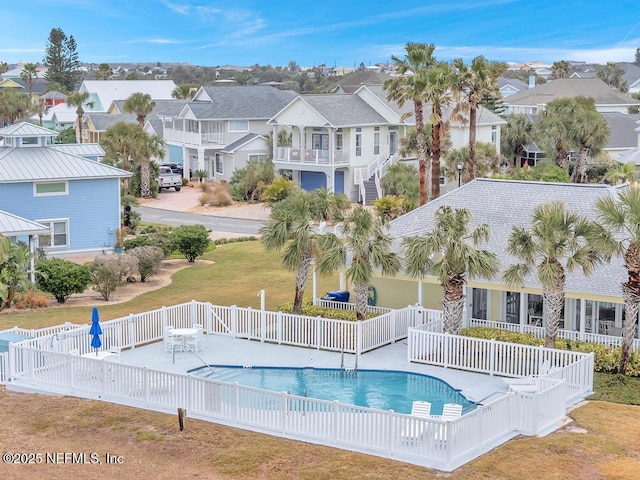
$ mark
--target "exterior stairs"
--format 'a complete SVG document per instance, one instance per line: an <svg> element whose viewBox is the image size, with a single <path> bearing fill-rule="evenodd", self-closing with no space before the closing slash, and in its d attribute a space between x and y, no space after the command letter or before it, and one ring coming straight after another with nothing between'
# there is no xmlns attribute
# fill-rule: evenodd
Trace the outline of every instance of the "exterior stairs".
<svg viewBox="0 0 640 480"><path fill-rule="evenodd" d="M367 180L363 180L365 195L363 199L363 205L367 206L373 204L373 201L379 199L374 177L373 175Z"/></svg>

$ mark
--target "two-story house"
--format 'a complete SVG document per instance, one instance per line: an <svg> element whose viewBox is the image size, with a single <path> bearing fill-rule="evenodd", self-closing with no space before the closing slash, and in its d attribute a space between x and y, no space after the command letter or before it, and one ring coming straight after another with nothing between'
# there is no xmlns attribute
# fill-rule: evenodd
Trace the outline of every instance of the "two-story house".
<svg viewBox="0 0 640 480"><path fill-rule="evenodd" d="M404 114L412 111L413 104L405 104L401 109L396 102L387 100L387 94L382 85L363 85L353 94L317 95L300 95L268 122L273 128L272 138L277 138L279 130L292 131L292 147L279 147L274 144L274 163L277 169L292 170L294 181L304 189L309 190L320 187L347 194L350 199L368 203L381 194L379 182L389 165L400 159L398 152L401 138L405 136L408 128L415 125L414 117L403 118ZM505 121L486 109L480 108L478 113L477 132L477 142L493 142L498 152L500 148L500 127ZM451 122L449 130L453 148L460 148L468 143L469 135L468 122ZM425 113L431 108L427 104Z"/></svg>
<svg viewBox="0 0 640 480"><path fill-rule="evenodd" d="M194 171L205 170L209 179L228 180L235 169L242 168L248 160L266 158L268 150L264 137L272 131L267 124L268 120L296 97L297 93L287 90L282 90L269 86L203 86L198 90L192 101L188 102L177 116L163 116L163 139L166 144L180 147L185 164Z"/></svg>
<svg viewBox="0 0 640 480"><path fill-rule="evenodd" d="M36 224L24 231L24 235L38 234L38 244L50 255L101 253L113 249L115 242L115 231L120 225L120 182L122 177L129 177L131 173L95 161L102 152L94 145L52 145L58 132L24 122L0 129L3 144L0 148L0 210ZM27 241L19 234L14 232L13 237ZM37 225L45 227L44 231L38 231Z"/></svg>

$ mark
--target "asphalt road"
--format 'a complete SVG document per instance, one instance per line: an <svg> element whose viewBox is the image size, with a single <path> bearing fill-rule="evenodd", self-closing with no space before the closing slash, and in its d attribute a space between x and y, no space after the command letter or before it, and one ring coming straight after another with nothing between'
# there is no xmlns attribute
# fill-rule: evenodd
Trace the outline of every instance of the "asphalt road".
<svg viewBox="0 0 640 480"><path fill-rule="evenodd" d="M133 209L141 214L142 220L146 222L170 225L193 225L200 224L215 232L225 232L252 235L258 234L260 228L265 222L261 220L255 220L231 218L172 211L140 206L133 207Z"/></svg>

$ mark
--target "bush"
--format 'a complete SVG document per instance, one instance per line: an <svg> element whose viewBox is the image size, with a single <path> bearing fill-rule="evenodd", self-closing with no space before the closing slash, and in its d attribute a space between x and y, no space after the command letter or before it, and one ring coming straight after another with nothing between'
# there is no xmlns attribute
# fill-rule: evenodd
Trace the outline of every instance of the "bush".
<svg viewBox="0 0 640 480"><path fill-rule="evenodd" d="M126 252L128 252L138 247L145 246L151 246L160 248L162 250L164 258L170 257L174 249L174 246L171 234L161 233L156 234L140 235L132 239L129 239L124 242L124 248Z"/></svg>
<svg viewBox="0 0 640 480"><path fill-rule="evenodd" d="M38 261L36 265L36 284L39 289L45 292L50 293L55 297L58 303L64 303L73 293L81 293L85 291L91 282L88 266L78 264L67 260L52 258Z"/></svg>
<svg viewBox="0 0 640 480"><path fill-rule="evenodd" d="M156 246L140 246L131 250L130 254L137 259L138 268L138 272L140 276L140 281L145 282L147 278L151 277L159 271L161 263L164 257L164 253L162 249Z"/></svg>
<svg viewBox="0 0 640 480"><path fill-rule="evenodd" d="M32 289L24 293L17 294L13 301L15 308L20 309L43 308L48 307L48 302L46 297L42 295L37 295Z"/></svg>
<svg viewBox="0 0 640 480"><path fill-rule="evenodd" d="M108 301L111 294L115 291L117 287L123 283L127 276L134 274L137 270L137 262L136 258L127 253L122 254L106 255L100 255L96 257L89 267L90 275L94 284L93 289L100 293L105 301Z"/></svg>
<svg viewBox="0 0 640 480"><path fill-rule="evenodd" d="M244 168L236 169L233 174L230 180L231 190L231 194L234 200L241 201L245 201L250 200L257 201L266 187L274 181L274 167L271 160L249 160Z"/></svg>
<svg viewBox="0 0 640 480"><path fill-rule="evenodd" d="M172 236L173 244L178 251L185 256L189 263L193 263L197 257L205 253L210 243L207 229L202 225L182 225L175 229Z"/></svg>
<svg viewBox="0 0 640 480"><path fill-rule="evenodd" d="M272 204L280 201L288 197L293 192L296 187L293 181L283 177L278 177L269 185L265 189L261 196L261 201Z"/></svg>
<svg viewBox="0 0 640 480"><path fill-rule="evenodd" d="M259 238L253 236L250 236L246 237L224 238L214 240L214 245L223 245L229 243L234 243L252 241L257 241L258 239Z"/></svg>
<svg viewBox="0 0 640 480"><path fill-rule="evenodd" d="M227 184L215 184L207 183L200 186L206 186L206 188L202 188L203 193L200 195L199 200L200 205L210 205L215 207L232 205L233 201L228 188Z"/></svg>
<svg viewBox="0 0 640 480"><path fill-rule="evenodd" d="M317 306L313 305L313 301L310 299L304 299L302 307L302 315L314 317L319 317L331 319L356 321L356 314L355 310L337 309ZM278 310L284 313L291 313L293 309L293 302L288 302L278 306ZM375 314L367 314L366 318L372 318L378 315Z"/></svg>
<svg viewBox="0 0 640 480"><path fill-rule="evenodd" d="M373 201L373 205L378 216L385 221L390 221L400 216L404 213L403 202L404 204L403 198L391 196L385 196L379 199Z"/></svg>

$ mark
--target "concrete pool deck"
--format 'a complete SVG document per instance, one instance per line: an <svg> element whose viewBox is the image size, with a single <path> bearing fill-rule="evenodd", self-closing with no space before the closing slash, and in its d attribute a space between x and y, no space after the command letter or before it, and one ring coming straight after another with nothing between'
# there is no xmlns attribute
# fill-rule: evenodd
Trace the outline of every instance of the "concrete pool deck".
<svg viewBox="0 0 640 480"><path fill-rule="evenodd" d="M192 352L166 352L163 341L121 352L121 363L147 367L159 370L185 374L189 371L208 365L259 366L341 368L342 353L299 347L295 347L234 338L220 335L202 335L203 350L196 355ZM403 340L361 355L358 362L358 369L381 370L397 370L418 373L439 378L460 391L470 401L483 403L489 396L493 399L507 393L508 388L501 377L491 376L407 362L407 341ZM355 365L355 354L344 354L344 366L352 369Z"/></svg>

